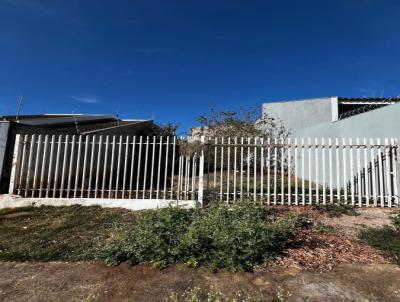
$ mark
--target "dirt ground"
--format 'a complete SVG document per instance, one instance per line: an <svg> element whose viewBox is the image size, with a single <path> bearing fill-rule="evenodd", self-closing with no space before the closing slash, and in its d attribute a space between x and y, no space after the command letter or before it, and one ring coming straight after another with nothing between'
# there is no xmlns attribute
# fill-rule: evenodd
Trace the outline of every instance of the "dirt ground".
<svg viewBox="0 0 400 302"><path fill-rule="evenodd" d="M167 268L162 270L144 265L131 267L125 264L111 267L99 262L50 262L42 263L24 262L0 262L0 301L157 301L165 301L173 293L181 294L189 288L199 287L202 292L208 292L212 286L228 297L232 297L239 291L246 293L259 292L263 297L262 301L400 301L400 266L394 264L380 252L358 241L355 235L364 227L374 227L390 224L389 215L398 210L374 208L357 209L357 216L343 216L334 218L311 207L294 207L289 210L300 213L315 223L321 223L321 231L316 228L309 228L299 233L283 256L269 266L257 268L254 273L228 273L222 272L214 273L204 268L190 268L182 265ZM22 213L8 215L27 215ZM279 208L284 212L288 208ZM330 229L324 232L327 225Z"/></svg>
<svg viewBox="0 0 400 302"><path fill-rule="evenodd" d="M140 266L130 267L126 265L121 265L117 267L108 267L101 263L63 263L51 262L49 263L0 263L0 301L7 301L153 301L165 301L171 292L182 293L186 288L197 286L204 290L213 285L219 290L228 295L239 290L244 292L253 291L261 291L264 301L279 301L278 296L286 297L285 301L400 301L400 267L392 264L370 265L341 265L329 272L320 273L293 267L280 268L270 271L255 273L213 273L203 269L194 269L186 267L177 267L160 270L147 266Z"/></svg>

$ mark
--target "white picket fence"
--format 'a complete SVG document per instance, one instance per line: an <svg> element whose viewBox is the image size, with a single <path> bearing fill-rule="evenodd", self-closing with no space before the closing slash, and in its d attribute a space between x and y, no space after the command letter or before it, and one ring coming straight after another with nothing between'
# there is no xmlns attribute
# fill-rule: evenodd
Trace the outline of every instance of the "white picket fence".
<svg viewBox="0 0 400 302"><path fill-rule="evenodd" d="M398 141L394 139L309 139L217 138L196 138L76 135L27 135L16 137L9 193L31 198L105 199L152 200L195 200L202 203L204 198L233 202L244 198L267 204L298 205L342 202L358 206L377 206L386 207L399 206L399 170Z"/></svg>

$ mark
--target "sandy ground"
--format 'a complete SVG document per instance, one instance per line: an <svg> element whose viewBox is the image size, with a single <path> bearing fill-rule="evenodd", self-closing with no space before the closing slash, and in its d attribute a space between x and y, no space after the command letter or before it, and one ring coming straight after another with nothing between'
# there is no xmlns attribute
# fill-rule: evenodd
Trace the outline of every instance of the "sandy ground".
<svg viewBox="0 0 400 302"><path fill-rule="evenodd" d="M285 297L287 301L400 301L400 267L392 264L370 265L341 265L329 272L320 273L291 267L285 268L277 268L269 272L251 273L213 273L203 269L196 269L184 267L177 267L160 270L147 266L130 267L126 265L121 265L117 267L108 267L101 263L62 263L52 262L48 263L0 263L0 301L149 301L165 301L172 291L182 293L186 288L197 286L206 290L212 285L228 295L239 290L244 292L261 290L265 301L276 301L279 293Z"/></svg>

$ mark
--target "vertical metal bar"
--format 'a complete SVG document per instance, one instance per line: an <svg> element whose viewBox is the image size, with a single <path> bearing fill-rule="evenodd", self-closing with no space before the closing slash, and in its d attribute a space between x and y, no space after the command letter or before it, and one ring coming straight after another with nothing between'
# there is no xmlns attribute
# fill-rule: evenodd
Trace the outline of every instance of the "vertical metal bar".
<svg viewBox="0 0 400 302"><path fill-rule="evenodd" d="M302 205L305 206L306 202L305 185L305 149L304 138L301 138L301 152L302 170Z"/></svg>
<svg viewBox="0 0 400 302"><path fill-rule="evenodd" d="M326 205L326 165L325 160L326 162L326 156L325 152L326 148L325 143L325 138L322 138L321 142L322 146L321 153L322 151L322 163L321 161L322 167L322 189L323 201L323 205Z"/></svg>
<svg viewBox="0 0 400 302"><path fill-rule="evenodd" d="M74 134L72 137L72 141L70 159L69 170L68 174L67 187L67 193L66 198L68 198L70 197L71 183L73 171L73 164L75 152L76 137Z"/></svg>
<svg viewBox="0 0 400 302"><path fill-rule="evenodd" d="M39 135L37 145L35 161L34 176L33 180L32 193L32 197L34 197L36 189L37 181L37 177L38 177L37 173L39 168L40 159L40 155L42 140L42 135Z"/></svg>
<svg viewBox="0 0 400 302"><path fill-rule="evenodd" d="M247 197L251 196L250 195L250 151L251 138L248 138L247 141L248 145L247 150Z"/></svg>
<svg viewBox="0 0 400 302"><path fill-rule="evenodd" d="M101 166L102 144L103 146L103 135L100 135L98 145L99 145L98 149L97 158L96 172L95 181L94 198L97 198L98 194L99 182L99 178ZM103 163L104 165L104 162Z"/></svg>
<svg viewBox="0 0 400 302"><path fill-rule="evenodd" d="M29 154L28 163L26 180L26 184L25 185L26 189L24 193L24 196L27 197L30 181L31 168L32 162L32 158L35 141L35 135L34 133L31 137L30 143Z"/></svg>
<svg viewBox="0 0 400 302"><path fill-rule="evenodd" d="M178 172L177 189L177 200L181 199L180 198L181 183L182 173L182 162L183 156L181 155L179 156L178 167Z"/></svg>
<svg viewBox="0 0 400 302"><path fill-rule="evenodd" d="M201 142L202 146L200 159L199 164L199 176L198 187L199 185L198 192L198 200L202 207L203 203L204 184L203 178L204 180L204 151L205 137L203 136L201 136Z"/></svg>
<svg viewBox="0 0 400 302"><path fill-rule="evenodd" d="M223 178L224 156L224 137L222 137L221 140L221 153L220 174L220 199L222 202L223 194Z"/></svg>
<svg viewBox="0 0 400 302"><path fill-rule="evenodd" d="M244 159L244 146L243 148L244 143L244 139L242 136L241 141L241 154L240 171L240 198L242 201L243 197L243 177L244 167L243 163Z"/></svg>
<svg viewBox="0 0 400 302"><path fill-rule="evenodd" d="M159 156L158 165L157 180L157 184L156 199L159 199L160 179L161 167L162 147L163 145L163 138L162 136L158 139L160 139L159 146Z"/></svg>
<svg viewBox="0 0 400 302"><path fill-rule="evenodd" d="M149 196L150 194L150 199L152 198L153 184L154 174L155 150L156 142L156 138L157 137L153 136L152 151L151 169L150 185Z"/></svg>
<svg viewBox="0 0 400 302"><path fill-rule="evenodd" d="M319 161L318 155L319 149L318 144L318 140L319 139L315 138L315 177L316 181L315 179L316 199L316 204L319 204L319 172L318 168L319 169L318 165Z"/></svg>
<svg viewBox="0 0 400 302"><path fill-rule="evenodd" d="M343 179L344 195L344 199L346 205L348 203L348 199L347 182L347 165L346 152L347 154L346 142L345 138L342 139L343 149L343 154L342 158L343 162Z"/></svg>
<svg viewBox="0 0 400 302"><path fill-rule="evenodd" d="M298 205L298 140L296 137L294 140L295 147L294 152L294 158L295 172L294 176L295 176L294 182L295 180L295 205Z"/></svg>
<svg viewBox="0 0 400 302"><path fill-rule="evenodd" d="M126 179L128 166L127 168L128 161L129 145L129 137L127 134L126 139L125 149L124 164L123 177L122 194L121 198L123 199L125 198L126 186Z"/></svg>
<svg viewBox="0 0 400 302"><path fill-rule="evenodd" d="M385 144L385 152L386 172L386 185L387 191L386 189L387 195L387 205L388 207L392 207L392 196L391 177L390 160L389 147L390 147L389 143L388 138L385 138L384 142Z"/></svg>
<svg viewBox="0 0 400 302"><path fill-rule="evenodd" d="M376 208L377 204L377 192L376 173L376 168L375 161L376 163L375 152L374 142L373 138L370 138L370 145L371 151L370 149L371 161L371 173L372 189L372 193L374 205Z"/></svg>
<svg viewBox="0 0 400 302"><path fill-rule="evenodd" d="M50 149L49 168L48 173L46 190L46 194L45 197L48 198L49 196L49 192L51 188L51 179L53 163L54 148L55 142L55 135L53 135L51 136ZM26 135L25 137L27 137ZM26 142L26 139L25 140Z"/></svg>
<svg viewBox="0 0 400 302"><path fill-rule="evenodd" d="M111 160L110 164L111 164L110 168L109 183L109 190L108 197L109 199L112 198L113 194L113 182L114 166L115 148L116 141L116 137L117 136L113 135L112 140L111 156Z"/></svg>
<svg viewBox="0 0 400 302"><path fill-rule="evenodd" d="M357 180L358 190L357 188L358 194L358 206L361 207L362 205L362 197L361 178L361 166L360 157L361 159L360 152L360 142L359 138L356 138L357 150L356 148L357 164Z"/></svg>
<svg viewBox="0 0 400 302"><path fill-rule="evenodd" d="M171 176L171 199L173 199L173 190L174 178L175 162L175 158L176 142L176 138L174 135L173 142L173 147L172 154L173 152L172 160L171 165L172 163Z"/></svg>
<svg viewBox="0 0 400 302"><path fill-rule="evenodd" d="M253 163L254 161L254 165L253 186L253 199L255 203L257 196L257 149L258 137L254 138L254 158Z"/></svg>
<svg viewBox="0 0 400 302"><path fill-rule="evenodd" d="M165 158L164 179L163 196L164 201L166 198L167 179L168 166L169 152L170 137L168 136L167 136L166 141L166 149Z"/></svg>
<svg viewBox="0 0 400 302"><path fill-rule="evenodd" d="M335 141L335 145L336 165L336 183L337 183L336 187L337 197L337 201L339 202L341 201L341 197L340 178L340 169L339 164L340 166L340 160L339 147L340 147L338 138L336 138Z"/></svg>
<svg viewBox="0 0 400 302"><path fill-rule="evenodd" d="M59 135L58 138L57 150L56 157L55 170L54 181L53 194L53 198L57 197L56 196L57 189L58 185L58 179L59 163L60 153L62 141L62 135Z"/></svg>
<svg viewBox="0 0 400 302"><path fill-rule="evenodd" d="M42 161L41 173L40 180L39 194L39 198L43 197L42 196L43 184L45 175L46 161L47 157L48 139L48 135L45 135L44 148L43 156Z"/></svg>
<svg viewBox="0 0 400 302"><path fill-rule="evenodd" d="M104 196L106 188L106 179L108 164L108 158L109 140L109 135L106 136L105 147L104 163L103 172L102 183L101 198L104 198ZM108 197L110 197L110 191L108 194Z"/></svg>
<svg viewBox="0 0 400 302"><path fill-rule="evenodd" d="M91 186L92 184L94 159L96 142L96 137L97 136L93 135L92 140L92 145L90 159L89 175L88 188L87 196L89 199L91 195L91 191L92 187Z"/></svg>
<svg viewBox="0 0 400 302"><path fill-rule="evenodd" d="M308 168L309 186L309 204L312 205L313 198L312 189L312 151L311 138L308 138Z"/></svg>
<svg viewBox="0 0 400 302"><path fill-rule="evenodd" d="M268 138L267 141L268 146L267 149L267 160L268 158L267 165L267 200L267 204L270 205L271 187L271 176L270 178L271 170L271 138Z"/></svg>
<svg viewBox="0 0 400 302"><path fill-rule="evenodd" d="M366 206L369 207L370 201L370 190L368 164L367 145L367 140L364 136L363 145L364 143L364 174L365 182L366 202Z"/></svg>
<svg viewBox="0 0 400 302"><path fill-rule="evenodd" d="M67 163L67 158L69 146L69 135L66 135L65 137L64 148L64 152L62 168L61 177L60 195L59 198L62 198L63 196L65 185L65 175Z"/></svg>
<svg viewBox="0 0 400 302"><path fill-rule="evenodd" d="M28 135L25 135L23 139L22 140L23 147L22 150L22 158L20 167L20 171L18 177L19 178L18 185L18 189L17 191L18 195L21 195L23 187L23 174L25 170L26 152L28 141ZM10 194L12 194L11 192Z"/></svg>
<svg viewBox="0 0 400 302"><path fill-rule="evenodd" d="M229 203L230 197L230 148L231 150L230 143L231 145L230 137L228 137L228 145L227 150L228 154L227 155L227 193L226 202Z"/></svg>
<svg viewBox="0 0 400 302"><path fill-rule="evenodd" d="M78 149L77 160L76 171L74 187L74 196L72 197L76 198L77 197L78 183L80 172L79 174L80 168L81 148L82 144L82 137L83 136L79 135L78 144ZM55 191L54 189L54 193L55 195Z"/></svg>
<svg viewBox="0 0 400 302"><path fill-rule="evenodd" d="M381 207L384 207L385 204L384 199L384 174L382 162L383 161L382 157L381 142L379 138L377 139L378 151L378 176L379 174L378 178L380 193L380 203Z"/></svg>
<svg viewBox="0 0 400 302"><path fill-rule="evenodd" d="M281 204L284 205L284 201L285 183L284 166L285 157L284 140L285 139L281 138L281 175Z"/></svg>
<svg viewBox="0 0 400 302"><path fill-rule="evenodd" d="M235 143L234 150L234 174L233 191L233 200L236 201L237 182L237 146L238 142L237 141L237 137L235 137L234 140L234 145Z"/></svg>
<svg viewBox="0 0 400 302"><path fill-rule="evenodd" d="M353 207L355 204L355 194L354 189L355 191L354 184L354 179L355 175L354 172L353 157L353 153L352 138L349 139L349 140L350 164L350 173L351 197L351 203Z"/></svg>
<svg viewBox="0 0 400 302"><path fill-rule="evenodd" d="M329 157L329 185L330 199L330 203L333 203L334 199L333 192L333 175L332 158L332 142L331 138L328 139Z"/></svg>
<svg viewBox="0 0 400 302"><path fill-rule="evenodd" d="M84 198L85 184L85 178L86 170L87 158L88 152L89 140L89 136L86 136L85 143L84 155L83 166L82 180L81 191L81 198Z"/></svg>
<svg viewBox="0 0 400 302"><path fill-rule="evenodd" d="M217 178L216 174L217 172L217 146L218 140L216 136L215 140L214 155L214 189L216 188Z"/></svg>
<svg viewBox="0 0 400 302"><path fill-rule="evenodd" d="M399 194L398 190L399 190L398 186L398 182L397 173L398 175L397 167L398 155L399 157L398 150L396 144L396 140L393 138L391 138L391 145L392 159L393 179L393 186L394 190L393 191L395 203L399 206Z"/></svg>
<svg viewBox="0 0 400 302"><path fill-rule="evenodd" d="M274 205L278 204L277 203L277 167L278 163L277 158L277 138L275 138L274 141Z"/></svg>
<svg viewBox="0 0 400 302"><path fill-rule="evenodd" d="M149 137L148 135L146 141L145 158L144 172L143 189L143 193L142 198L145 199L146 188L147 176L147 169L148 159L149 141Z"/></svg>
<svg viewBox="0 0 400 302"><path fill-rule="evenodd" d="M265 161L264 154L264 138L261 138L261 142L260 159L260 198L260 203L263 204L264 202L264 159Z"/></svg>
<svg viewBox="0 0 400 302"><path fill-rule="evenodd" d="M131 161L130 177L129 182L129 193L128 198L131 199L132 197L132 191L133 183L134 177L133 179L134 174L135 160L136 139L136 136L133 136L132 148Z"/></svg>
<svg viewBox="0 0 400 302"><path fill-rule="evenodd" d="M292 178L291 171L291 150L292 148L291 143L291 139L289 138L287 139L288 147L288 157L287 155L288 161L287 174L288 192L288 205L291 205L291 176Z"/></svg>
<svg viewBox="0 0 400 302"><path fill-rule="evenodd" d="M121 170L121 156L123 144L123 138L121 134L119 140L119 145L117 163L117 168L116 179L115 194L115 198L118 198L119 189L119 185Z"/></svg>

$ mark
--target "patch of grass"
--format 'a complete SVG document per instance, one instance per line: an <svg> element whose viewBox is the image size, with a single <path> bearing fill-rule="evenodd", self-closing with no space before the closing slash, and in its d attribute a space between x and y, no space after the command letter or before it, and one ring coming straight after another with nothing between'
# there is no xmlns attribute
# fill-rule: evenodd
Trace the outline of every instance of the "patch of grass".
<svg viewBox="0 0 400 302"><path fill-rule="evenodd" d="M390 226L384 226L379 228L370 228L360 231L359 238L368 244L382 251L386 254L391 257L400 265L400 231Z"/></svg>
<svg viewBox="0 0 400 302"><path fill-rule="evenodd" d="M399 212L395 214L393 214L390 218L392 223L396 230L398 230L400 233L400 212Z"/></svg>
<svg viewBox="0 0 400 302"><path fill-rule="evenodd" d="M354 216L358 215L354 208L351 204L347 204L343 202L333 202L335 203L319 204L315 204L314 207L323 213L327 213L330 217L340 217L344 215Z"/></svg>
<svg viewBox="0 0 400 302"><path fill-rule="evenodd" d="M198 302L202 301L213 302L237 302L241 301L246 302L261 302L266 300L266 298L262 292L260 291L249 292L245 293L241 291L234 293L229 297L220 291L213 287L207 290L201 290L199 287L187 288L183 293L179 294L175 292L171 293L165 302Z"/></svg>
<svg viewBox="0 0 400 302"><path fill-rule="evenodd" d="M30 207L0 210L0 260L5 261L52 261L57 260L64 261L95 260L109 237L122 232L132 225L135 219L135 214L129 211L112 209L103 209L99 207L86 207L80 206L58 207L44 206L40 207Z"/></svg>
<svg viewBox="0 0 400 302"><path fill-rule="evenodd" d="M104 251L104 257L107 262L114 264L125 261L134 264L150 262L159 266L165 266L178 263L186 263L194 266L205 265L210 267L227 269L231 271L242 270L250 270L253 266L282 253L285 243L293 234L299 222L298 216L291 214L278 218L271 215L266 215L266 211L252 202L236 202L232 205L216 202L206 209L186 210L178 208L171 208L142 212L138 217L137 226L127 233L124 238L112 241Z"/></svg>

